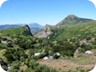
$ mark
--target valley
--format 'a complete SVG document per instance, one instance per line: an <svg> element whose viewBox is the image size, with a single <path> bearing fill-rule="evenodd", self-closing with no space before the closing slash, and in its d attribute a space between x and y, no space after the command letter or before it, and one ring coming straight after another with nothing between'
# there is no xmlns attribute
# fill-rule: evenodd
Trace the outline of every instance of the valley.
<svg viewBox="0 0 96 72"><path fill-rule="evenodd" d="M18 27L12 28L13 27L9 28L0 30L0 57L2 61L2 66L5 70L7 69L8 71L8 65L11 67L10 72L87 72L91 70L94 66L96 62L96 20L89 19L85 18L81 18L74 15L68 15L68 16L63 19L63 20L59 22L55 25L54 26L50 25L45 25L44 27L40 25L37 24L38 27L34 27L36 26L33 27L36 28L35 32L31 32L33 31L31 30L33 26L31 28L30 26L32 25L26 25Z"/></svg>

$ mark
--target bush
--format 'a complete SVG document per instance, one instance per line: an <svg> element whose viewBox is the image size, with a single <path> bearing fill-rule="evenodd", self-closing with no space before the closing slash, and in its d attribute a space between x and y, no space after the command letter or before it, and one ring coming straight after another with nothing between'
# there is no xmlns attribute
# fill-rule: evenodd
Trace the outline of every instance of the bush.
<svg viewBox="0 0 96 72"><path fill-rule="evenodd" d="M10 72L18 72L20 66L20 62L18 61L14 61L12 64Z"/></svg>
<svg viewBox="0 0 96 72"><path fill-rule="evenodd" d="M35 69L35 72L58 72L54 69L50 68L45 65L40 65L36 68L38 69Z"/></svg>
<svg viewBox="0 0 96 72"><path fill-rule="evenodd" d="M13 47L11 42L8 42L7 45L7 47Z"/></svg>

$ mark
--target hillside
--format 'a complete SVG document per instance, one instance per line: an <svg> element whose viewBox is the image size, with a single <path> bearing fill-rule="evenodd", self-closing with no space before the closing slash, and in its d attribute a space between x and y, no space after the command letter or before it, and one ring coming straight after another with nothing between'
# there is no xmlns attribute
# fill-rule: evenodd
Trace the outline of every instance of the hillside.
<svg viewBox="0 0 96 72"><path fill-rule="evenodd" d="M31 30L30 29L28 25L25 25L25 26L17 28L12 28L4 30L1 30L0 33L1 37L2 35L5 36L9 36L22 35L28 36L28 35L32 36Z"/></svg>
<svg viewBox="0 0 96 72"><path fill-rule="evenodd" d="M77 38L81 39L88 38L96 37L96 29L95 31L96 27L96 22L91 22L87 23L76 25L71 26L62 28L55 29L57 30L54 29L54 31L53 35L49 35L52 36L50 37L54 39L54 38L59 40L73 38Z"/></svg>
<svg viewBox="0 0 96 72"><path fill-rule="evenodd" d="M35 36L41 38L39 37L43 38L41 37L48 38L46 37L55 38L60 35L61 35L64 30L65 35L67 32L65 32L66 28L68 28L72 26L78 25L82 26L83 24L87 26L86 24L90 25L88 24L91 23L95 21L95 20L85 18L81 18L77 16L73 15L69 15L66 17L61 21L54 26L48 25L45 26L42 30L37 32ZM65 37L67 37L66 35ZM74 30L74 32L75 32L75 31ZM61 38L62 38L62 37L61 36Z"/></svg>
<svg viewBox="0 0 96 72"><path fill-rule="evenodd" d="M29 24L10 24L0 25L0 30L4 30L12 28L17 28L25 26L23 25L28 25L29 26L32 33L34 33L44 28L43 27L43 26L37 23L31 23Z"/></svg>
<svg viewBox="0 0 96 72"><path fill-rule="evenodd" d="M79 17L74 15L68 15L68 16L63 19L63 20L56 24L56 26L69 25L73 25L78 24L85 23L93 21L92 19L84 18Z"/></svg>
<svg viewBox="0 0 96 72"><path fill-rule="evenodd" d="M53 26L46 24L44 28L36 33L34 36L40 38L47 38L50 34L54 33L51 31L51 29Z"/></svg>

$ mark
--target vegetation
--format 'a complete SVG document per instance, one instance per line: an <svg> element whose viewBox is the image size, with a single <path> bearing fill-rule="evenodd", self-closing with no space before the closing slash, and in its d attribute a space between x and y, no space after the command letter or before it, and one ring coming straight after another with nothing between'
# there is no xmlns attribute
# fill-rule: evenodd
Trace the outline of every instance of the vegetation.
<svg viewBox="0 0 96 72"><path fill-rule="evenodd" d="M5 36L15 36L20 35L29 36L27 35L32 36L31 32L28 26L28 25L18 28L14 28L12 29L2 30L0 31L1 35L2 37L2 35Z"/></svg>
<svg viewBox="0 0 96 72"><path fill-rule="evenodd" d="M94 21L95 20L85 18L81 18L74 15L70 15L68 16L58 23L58 24L56 25L61 27L67 25L75 25L79 24L86 23Z"/></svg>
<svg viewBox="0 0 96 72"><path fill-rule="evenodd" d="M55 69L39 63L38 61L43 59L43 58L47 56L47 57L54 56L54 54L59 53L61 58L65 58L68 57L69 59L74 57L74 53L75 53L77 49L79 49L79 53L84 54L86 50L92 50L92 49L96 50L96 22L88 22L90 23L78 24L77 24L70 26L69 25L57 27L55 26L54 28L50 26L51 30L54 33L50 35L48 39L46 38L38 38L34 37L30 31L29 27L27 25L23 27L13 29L1 30L0 33L0 56L3 60L3 61L11 66L11 68L10 72L43 72L57 72L59 71ZM86 72L88 71L80 68L78 68L74 70L70 70L67 72ZM40 53L40 55L38 56L33 55L36 53ZM79 63L79 58L77 60ZM80 54L79 56L81 57Z"/></svg>

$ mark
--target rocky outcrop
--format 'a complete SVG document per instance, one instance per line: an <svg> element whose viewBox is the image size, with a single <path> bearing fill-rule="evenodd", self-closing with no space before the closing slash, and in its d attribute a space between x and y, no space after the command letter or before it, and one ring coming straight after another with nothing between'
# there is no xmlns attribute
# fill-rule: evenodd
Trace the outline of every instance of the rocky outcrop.
<svg viewBox="0 0 96 72"><path fill-rule="evenodd" d="M53 33L51 30L51 29L49 25L47 25L43 28L45 29L43 29L36 34L35 37L42 38L47 38L50 34L54 34Z"/></svg>

